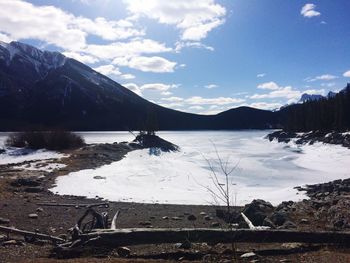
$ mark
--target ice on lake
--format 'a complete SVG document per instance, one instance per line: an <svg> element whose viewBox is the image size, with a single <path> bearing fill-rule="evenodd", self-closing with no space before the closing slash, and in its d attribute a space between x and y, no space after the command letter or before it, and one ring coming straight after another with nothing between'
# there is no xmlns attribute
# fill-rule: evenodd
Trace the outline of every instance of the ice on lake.
<svg viewBox="0 0 350 263"><path fill-rule="evenodd" d="M229 157L228 167L238 166L231 174L229 184L233 204L240 205L245 204L256 198L267 200L275 204L285 200L298 200L306 197L292 188L301 185L318 183L350 177L350 150L340 146L317 144L298 147L292 143L286 144L270 142L264 138L269 131L189 131L185 132L159 132L161 137L174 143L181 147L181 151L173 153L162 153L158 156L150 154L149 150L139 150L131 152L122 160L96 169L83 170L63 176L57 178L56 185L51 191L61 194L85 196L92 198L98 196L113 201L180 204L212 204L216 201L209 189L217 193L213 180L212 172L208 164L208 160L219 178L220 183L225 183L223 175L220 170L215 151L215 147L222 160L226 161ZM131 134L124 132L90 132L82 134L88 143L116 142L129 141L134 138Z"/></svg>

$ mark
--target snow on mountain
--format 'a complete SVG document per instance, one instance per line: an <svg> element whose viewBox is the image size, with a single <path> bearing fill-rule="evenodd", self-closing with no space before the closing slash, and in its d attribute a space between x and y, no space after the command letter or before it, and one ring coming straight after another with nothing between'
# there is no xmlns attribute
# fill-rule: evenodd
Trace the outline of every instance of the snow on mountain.
<svg viewBox="0 0 350 263"><path fill-rule="evenodd" d="M310 101L316 101L321 99L325 97L324 96L317 94L310 94L304 93L303 95L302 93L301 99L300 97L299 103L302 103Z"/></svg>
<svg viewBox="0 0 350 263"><path fill-rule="evenodd" d="M18 62L28 65L32 65L36 72L41 76L45 76L50 69L55 69L60 67L64 65L67 59L65 56L60 53L56 52L42 51L32 46L22 43L14 41L10 43L0 42L0 59L5 60L7 67Z"/></svg>
<svg viewBox="0 0 350 263"><path fill-rule="evenodd" d="M335 97L337 93L332 91L329 91L328 95L327 93L327 98L331 98Z"/></svg>

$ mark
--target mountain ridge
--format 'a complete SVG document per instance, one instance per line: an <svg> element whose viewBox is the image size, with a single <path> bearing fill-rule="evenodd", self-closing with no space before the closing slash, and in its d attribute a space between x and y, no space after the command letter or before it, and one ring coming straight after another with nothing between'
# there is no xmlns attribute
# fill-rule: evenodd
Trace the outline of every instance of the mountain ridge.
<svg viewBox="0 0 350 263"><path fill-rule="evenodd" d="M18 42L5 43L1 41L0 46L0 130L20 130L38 126L45 127L54 127L75 130L114 130L141 129L149 114L155 115L159 129L249 129L271 128L276 126L272 112L246 107L241 107L214 115L202 115L177 111L160 106L144 99L123 86L80 62L56 52L42 51L32 46Z"/></svg>

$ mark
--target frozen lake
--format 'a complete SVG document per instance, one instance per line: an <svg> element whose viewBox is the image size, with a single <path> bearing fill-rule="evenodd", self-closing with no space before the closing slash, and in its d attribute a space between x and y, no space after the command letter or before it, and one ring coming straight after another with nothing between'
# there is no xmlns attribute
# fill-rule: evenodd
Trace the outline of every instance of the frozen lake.
<svg viewBox="0 0 350 263"><path fill-rule="evenodd" d="M177 132L158 132L161 137L174 143L181 147L181 151L174 153L163 153L159 156L150 155L148 150L141 150L130 152L123 160L92 170L83 170L58 178L55 186L51 191L61 194L80 195L90 197L98 196L114 201L181 204L209 204L214 203L215 199L208 189L218 193L213 182L213 175L207 160L210 162L218 177L220 183L224 183L224 177L220 170L215 151L215 146L223 162L229 158L228 167L238 166L230 176L230 190L233 203L239 205L245 204L256 198L264 199L276 204L284 200L298 200L306 197L292 188L296 186L325 182L332 180L350 177L350 150L339 146L318 144L299 147L292 143L286 144L270 142L264 138L269 131L181 131ZM85 138L87 143L116 142L133 140L133 136L126 132L91 132L82 134ZM93 179L99 175L102 179Z"/></svg>

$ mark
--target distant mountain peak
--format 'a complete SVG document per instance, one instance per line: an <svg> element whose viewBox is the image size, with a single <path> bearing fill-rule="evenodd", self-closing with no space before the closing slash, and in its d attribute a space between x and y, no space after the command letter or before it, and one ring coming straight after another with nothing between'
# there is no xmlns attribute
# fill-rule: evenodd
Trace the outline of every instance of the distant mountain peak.
<svg viewBox="0 0 350 263"><path fill-rule="evenodd" d="M319 94L310 94L304 93L303 95L302 93L301 99L300 97L299 103L302 103L310 101L317 101L325 97Z"/></svg>

